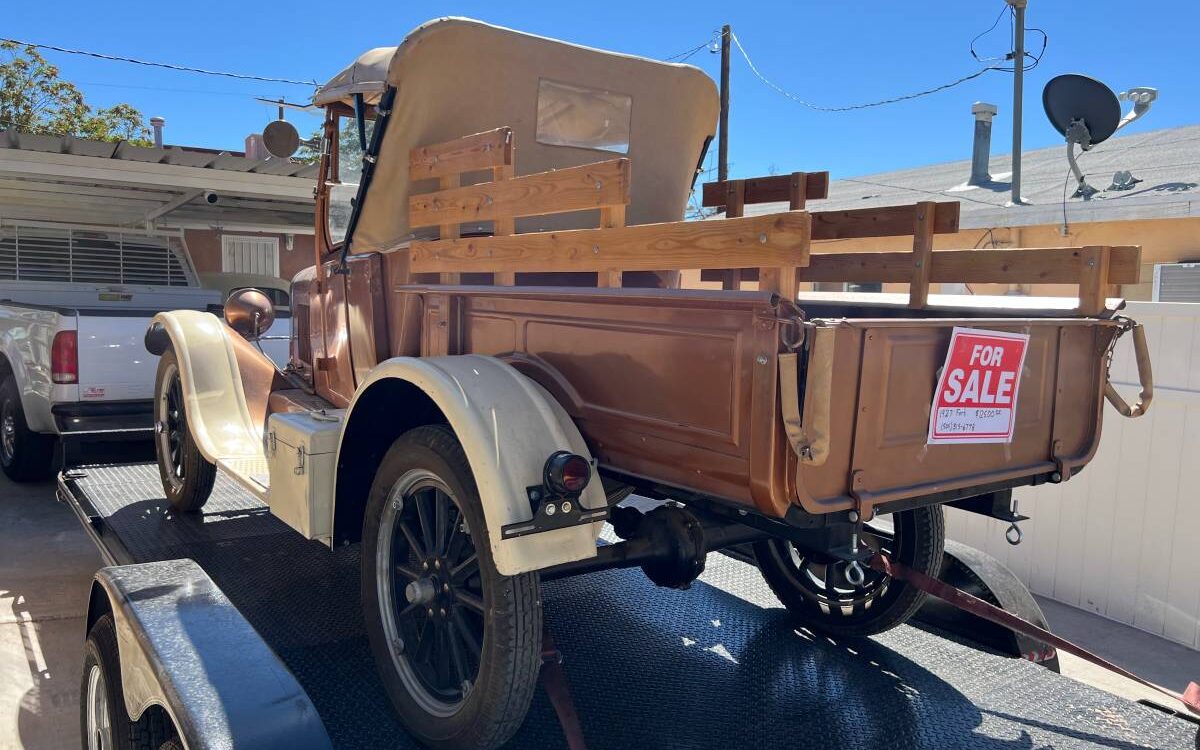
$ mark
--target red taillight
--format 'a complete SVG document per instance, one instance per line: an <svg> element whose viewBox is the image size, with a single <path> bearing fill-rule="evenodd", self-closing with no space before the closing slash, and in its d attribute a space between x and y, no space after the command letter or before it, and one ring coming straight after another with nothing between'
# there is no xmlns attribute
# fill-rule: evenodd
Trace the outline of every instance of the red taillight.
<svg viewBox="0 0 1200 750"><path fill-rule="evenodd" d="M51 354L51 371L52 381L57 384L73 384L78 382L77 332L72 330L58 332L53 339Z"/></svg>
<svg viewBox="0 0 1200 750"><path fill-rule="evenodd" d="M591 465L584 457L564 451L560 451L552 455L547 461L544 471L544 483L550 492L557 495L575 495L581 492L587 485L591 477Z"/></svg>

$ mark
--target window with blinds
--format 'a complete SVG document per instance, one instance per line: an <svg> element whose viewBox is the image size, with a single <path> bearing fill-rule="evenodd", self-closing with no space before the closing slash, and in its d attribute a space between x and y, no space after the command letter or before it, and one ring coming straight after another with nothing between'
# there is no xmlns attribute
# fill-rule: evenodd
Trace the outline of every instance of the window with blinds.
<svg viewBox="0 0 1200 750"><path fill-rule="evenodd" d="M56 281L84 283L174 286L188 286L190 282L181 239L175 235L161 235L74 228L55 228L7 224L0 227L0 280Z"/></svg>
<svg viewBox="0 0 1200 750"><path fill-rule="evenodd" d="M1160 302L1188 302L1195 303L1200 302L1200 263L1177 263L1173 264L1159 264L1155 266L1153 293L1153 300Z"/></svg>
<svg viewBox="0 0 1200 750"><path fill-rule="evenodd" d="M279 276L279 241L277 237L242 236L236 235L222 235L222 271L227 272Z"/></svg>

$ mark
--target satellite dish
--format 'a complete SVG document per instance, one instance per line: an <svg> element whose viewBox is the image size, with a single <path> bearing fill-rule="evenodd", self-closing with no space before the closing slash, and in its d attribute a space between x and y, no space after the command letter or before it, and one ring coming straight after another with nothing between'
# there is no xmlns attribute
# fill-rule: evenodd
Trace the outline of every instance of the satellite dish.
<svg viewBox="0 0 1200 750"><path fill-rule="evenodd" d="M1117 95L1103 83L1087 76L1075 74L1064 74L1051 79L1046 85L1043 92L1043 104L1049 120L1058 132L1070 139L1073 123L1081 123L1087 129L1087 144L1079 143L1085 150L1106 140L1116 131L1121 118L1121 109Z"/></svg>
<svg viewBox="0 0 1200 750"><path fill-rule="evenodd" d="M264 129L262 136L264 146L271 155L278 158L287 158L295 154L301 144L298 132L290 122L281 119L270 122Z"/></svg>

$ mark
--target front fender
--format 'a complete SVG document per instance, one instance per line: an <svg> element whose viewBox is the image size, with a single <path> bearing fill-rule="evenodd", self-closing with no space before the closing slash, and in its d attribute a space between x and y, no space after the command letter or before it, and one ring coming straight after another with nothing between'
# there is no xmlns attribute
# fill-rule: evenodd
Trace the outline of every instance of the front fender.
<svg viewBox="0 0 1200 750"><path fill-rule="evenodd" d="M500 529L507 524L531 520L533 513L525 488L541 484L544 463L553 452L565 449L591 459L583 438L565 411L545 390L507 364L495 358L477 355L390 359L375 366L357 390L343 425L342 440L356 417L355 407L360 397L374 384L387 379L400 379L420 389L439 408L462 445L475 478L488 527L489 543L499 573L513 575L594 556L602 521L503 540ZM583 508L604 508L607 500L597 478L586 487L580 499ZM357 417L379 419L380 415L361 415ZM339 445L339 467L343 464ZM401 402L394 408L405 409Z"/></svg>
<svg viewBox="0 0 1200 750"><path fill-rule="evenodd" d="M218 318L210 313L190 310L179 310L155 315L145 342L152 353L166 351L166 336L177 360L187 412L189 430L201 454L211 462L240 457L261 457L263 453L261 442L261 427L255 423L248 405L231 332Z"/></svg>

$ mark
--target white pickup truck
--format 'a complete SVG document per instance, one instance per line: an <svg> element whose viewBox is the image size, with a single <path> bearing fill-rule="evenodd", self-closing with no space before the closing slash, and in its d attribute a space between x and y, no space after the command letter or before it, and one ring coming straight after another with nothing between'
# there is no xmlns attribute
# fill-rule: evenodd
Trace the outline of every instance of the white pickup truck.
<svg viewBox="0 0 1200 750"><path fill-rule="evenodd" d="M188 285L143 285L14 280L0 280L0 467L11 479L20 481L44 478L51 474L57 439L67 444L75 440L149 438L152 433L152 401L157 359L146 351L143 340L150 319L159 311L177 309L217 309L222 301L219 291Z"/></svg>

